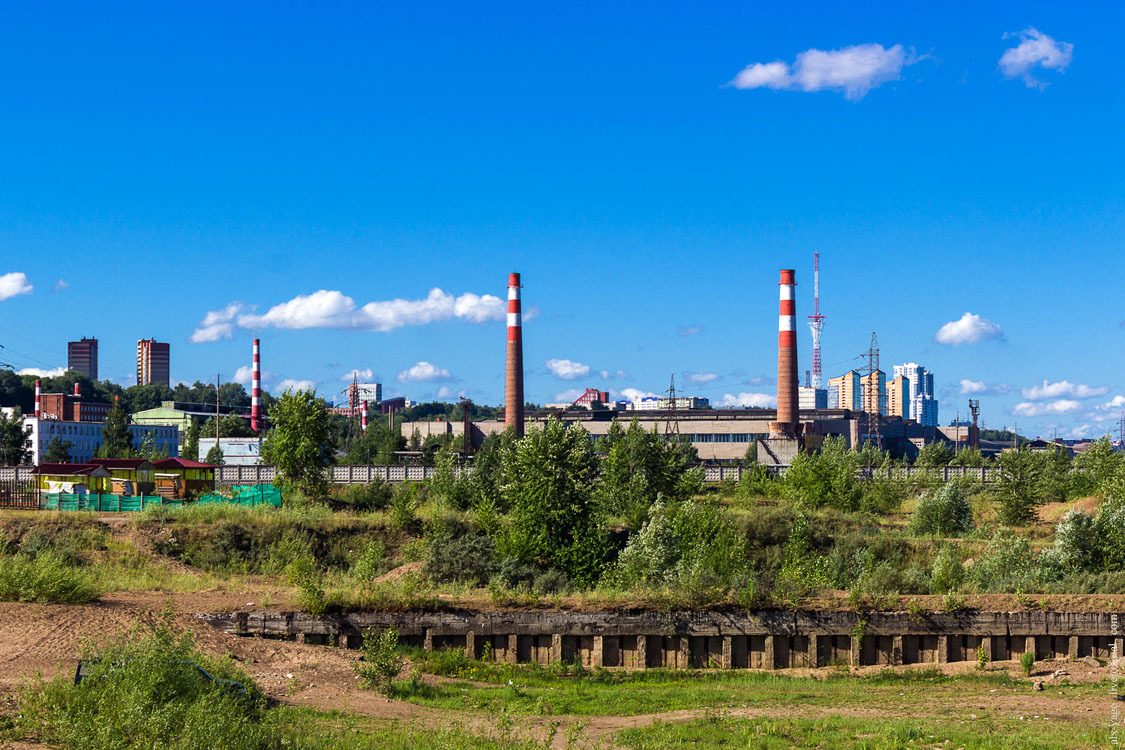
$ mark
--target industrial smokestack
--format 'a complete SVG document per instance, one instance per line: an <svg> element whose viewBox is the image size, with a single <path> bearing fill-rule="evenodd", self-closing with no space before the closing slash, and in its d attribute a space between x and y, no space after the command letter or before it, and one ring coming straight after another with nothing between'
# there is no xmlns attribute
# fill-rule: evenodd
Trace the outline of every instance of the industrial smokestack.
<svg viewBox="0 0 1125 750"><path fill-rule="evenodd" d="M252 395L250 427L256 434L261 428L260 402L261 394L260 369L260 340L256 338L253 341L252 382Z"/></svg>
<svg viewBox="0 0 1125 750"><path fill-rule="evenodd" d="M361 407L361 426L362 432L366 433L368 426L368 401L363 399Z"/></svg>
<svg viewBox="0 0 1125 750"><path fill-rule="evenodd" d="M75 382L74 387L74 398L81 398L80 382Z"/></svg>
<svg viewBox="0 0 1125 750"><path fill-rule="evenodd" d="M795 271L791 269L782 269L780 273L780 293L777 392L777 407L776 422L770 423L770 438L795 438L800 434L798 384L798 369L796 344Z"/></svg>
<svg viewBox="0 0 1125 750"><path fill-rule="evenodd" d="M34 417L39 418L40 416L40 405L41 387L41 383L38 379L35 381L34 404Z"/></svg>
<svg viewBox="0 0 1125 750"><path fill-rule="evenodd" d="M522 340L521 286L519 273L511 273L509 277L508 292L506 383L505 418L505 428L514 428L515 436L522 437L524 433L524 394Z"/></svg>

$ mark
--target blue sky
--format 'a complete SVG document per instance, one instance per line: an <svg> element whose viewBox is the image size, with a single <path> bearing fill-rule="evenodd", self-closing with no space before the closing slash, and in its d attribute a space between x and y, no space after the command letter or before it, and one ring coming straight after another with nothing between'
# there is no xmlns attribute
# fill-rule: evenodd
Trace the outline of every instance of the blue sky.
<svg viewBox="0 0 1125 750"><path fill-rule="evenodd" d="M251 338L261 337L267 388L307 380L332 399L357 368L416 400L465 393L483 404L501 402L505 330L490 295L503 299L508 272L523 273L525 307L538 311L525 325L528 398L544 403L587 384L626 393L664 391L673 372L678 386L720 402L760 403L773 396L778 268L797 268L799 316L812 311L812 252L821 251L825 377L852 367L876 330L885 366L915 360L935 372L945 423L979 396L986 427L1018 425L1024 434L1100 434L1121 416L1125 383L1117 362L1125 328L1119 297L1124 213L1120 31L1125 12L1118 3L904 3L799 6L568 3L561 6L430 4L223 4L7 5L1 20L0 276L0 306L0 343L16 368L63 366L68 338L99 337L102 375L130 383L137 337L171 341L174 380L205 380L249 365ZM801 328L801 370L812 365L808 330ZM951 336L936 340L942 325L958 321Z"/></svg>

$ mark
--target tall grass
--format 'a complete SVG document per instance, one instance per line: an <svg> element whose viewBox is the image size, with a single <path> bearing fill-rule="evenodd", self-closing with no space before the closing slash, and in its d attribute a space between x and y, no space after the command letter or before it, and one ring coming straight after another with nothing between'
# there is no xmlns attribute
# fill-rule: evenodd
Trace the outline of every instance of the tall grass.
<svg viewBox="0 0 1125 750"><path fill-rule="evenodd" d="M88 602L98 599L101 594L100 588L88 572L67 562L52 550L44 550L32 557L22 554L0 557L0 601L8 601L75 604Z"/></svg>

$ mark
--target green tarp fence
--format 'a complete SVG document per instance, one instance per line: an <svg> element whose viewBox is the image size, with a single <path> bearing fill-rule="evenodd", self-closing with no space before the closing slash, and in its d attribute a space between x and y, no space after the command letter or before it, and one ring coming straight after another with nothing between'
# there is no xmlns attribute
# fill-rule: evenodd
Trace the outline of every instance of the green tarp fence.
<svg viewBox="0 0 1125 750"><path fill-rule="evenodd" d="M180 500L170 500L157 495L151 496L124 496L96 493L79 494L57 493L42 493L42 509L68 511L139 512L152 505L160 505L170 507L181 507L184 503ZM247 506L266 505L280 507L282 503L280 490L272 485L255 485L232 487L233 497L227 497L216 494L205 495L198 498L195 503L230 503Z"/></svg>

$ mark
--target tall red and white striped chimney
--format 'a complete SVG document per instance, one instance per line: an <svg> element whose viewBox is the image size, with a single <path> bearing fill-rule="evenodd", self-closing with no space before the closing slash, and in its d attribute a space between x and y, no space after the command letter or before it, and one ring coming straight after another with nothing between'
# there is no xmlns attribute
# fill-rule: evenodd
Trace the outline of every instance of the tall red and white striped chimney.
<svg viewBox="0 0 1125 750"><path fill-rule="evenodd" d="M250 427L255 432L259 432L261 428L260 399L261 399L260 362L260 340L256 338L253 341L251 412Z"/></svg>
<svg viewBox="0 0 1125 750"><path fill-rule="evenodd" d="M798 383L798 366L796 342L795 269L781 269L779 283L780 295L778 351L777 402L776 421L769 424L770 438L797 438L800 433Z"/></svg>
<svg viewBox="0 0 1125 750"><path fill-rule="evenodd" d="M364 399L361 403L361 430L365 433L368 427L368 401Z"/></svg>
<svg viewBox="0 0 1125 750"><path fill-rule="evenodd" d="M38 379L35 381L34 404L34 417L39 418L40 416L40 409L41 383Z"/></svg>
<svg viewBox="0 0 1125 750"><path fill-rule="evenodd" d="M505 428L513 428L516 436L521 438L524 434L524 399L521 296L521 282L519 273L510 273L508 287L507 341L505 412Z"/></svg>

